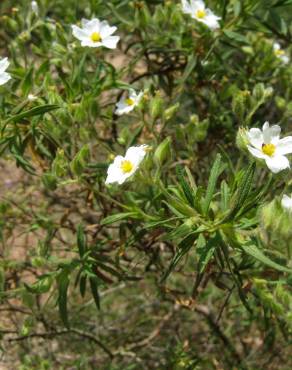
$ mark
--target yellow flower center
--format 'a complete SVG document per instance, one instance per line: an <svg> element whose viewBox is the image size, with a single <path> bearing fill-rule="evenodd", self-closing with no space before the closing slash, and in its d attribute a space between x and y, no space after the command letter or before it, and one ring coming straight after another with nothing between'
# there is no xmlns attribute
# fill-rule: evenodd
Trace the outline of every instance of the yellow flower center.
<svg viewBox="0 0 292 370"><path fill-rule="evenodd" d="M131 106L134 105L135 101L133 99L129 98L128 97L125 101L127 105Z"/></svg>
<svg viewBox="0 0 292 370"><path fill-rule="evenodd" d="M124 174L127 173L131 172L133 168L133 164L128 160L123 160L121 164L121 167L122 171Z"/></svg>
<svg viewBox="0 0 292 370"><path fill-rule="evenodd" d="M197 10L196 15L197 18L202 19L206 17L206 13L205 10L201 9L202 10Z"/></svg>
<svg viewBox="0 0 292 370"><path fill-rule="evenodd" d="M281 56L285 55L285 51L280 49L279 50L275 50L275 55L277 56Z"/></svg>
<svg viewBox="0 0 292 370"><path fill-rule="evenodd" d="M100 42L101 40L101 35L97 32L93 32L91 36L91 40L94 42Z"/></svg>
<svg viewBox="0 0 292 370"><path fill-rule="evenodd" d="M267 155L270 156L272 156L275 152L276 148L274 144L263 144L262 147L262 152Z"/></svg>

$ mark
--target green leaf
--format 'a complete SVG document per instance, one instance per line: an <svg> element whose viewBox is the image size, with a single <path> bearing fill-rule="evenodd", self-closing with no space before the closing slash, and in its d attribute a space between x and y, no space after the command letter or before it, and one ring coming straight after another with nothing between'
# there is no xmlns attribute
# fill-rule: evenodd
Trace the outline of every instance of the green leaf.
<svg viewBox="0 0 292 370"><path fill-rule="evenodd" d="M138 214L137 212L126 212L124 213L120 213L112 215L109 216L105 218L101 221L101 225L106 225L110 224L126 219L133 218L137 218Z"/></svg>
<svg viewBox="0 0 292 370"><path fill-rule="evenodd" d="M84 229L82 224L79 224L77 228L77 244L79 252L80 257L82 258L84 255L87 248L86 247L86 236L84 232Z"/></svg>
<svg viewBox="0 0 292 370"><path fill-rule="evenodd" d="M84 145L81 149L75 156L70 164L70 167L73 173L77 176L81 176L87 166L87 164L89 160L90 154L90 150L88 145Z"/></svg>
<svg viewBox="0 0 292 370"><path fill-rule="evenodd" d="M36 294L40 294L47 293L50 289L52 285L53 281L53 277L50 275L44 275L39 277L37 283L36 281L33 285L29 285L25 283L24 284L25 288L31 293Z"/></svg>
<svg viewBox="0 0 292 370"><path fill-rule="evenodd" d="M223 30L223 32L228 38L241 43L247 44L248 42L247 38L241 34L239 33L227 30Z"/></svg>
<svg viewBox="0 0 292 370"><path fill-rule="evenodd" d="M251 190L253 178L254 176L256 166L255 162L252 162L246 171L241 178L240 182L238 186L238 190L235 195L234 198L233 202L233 206L230 211L227 215L222 222L226 222L232 219L240 210L244 205L246 201Z"/></svg>
<svg viewBox="0 0 292 370"><path fill-rule="evenodd" d="M59 292L58 299L58 303L59 311L61 318L63 322L66 327L69 327L68 315L67 310L67 296L69 284L69 278L68 274L70 273L66 269L61 272L57 278L58 292Z"/></svg>
<svg viewBox="0 0 292 370"><path fill-rule="evenodd" d="M254 258L260 262L270 267L282 272L292 273L292 269L290 269L275 262L262 253L263 252L251 242L241 245L241 247L244 251L246 253Z"/></svg>
<svg viewBox="0 0 292 370"><path fill-rule="evenodd" d="M81 296L83 297L85 296L86 288L87 276L84 274L85 275L81 275L80 279L80 283L79 287Z"/></svg>
<svg viewBox="0 0 292 370"><path fill-rule="evenodd" d="M192 190L190 186L186 180L185 181L184 171L182 167L178 165L177 167L176 165L176 170L178 179L181 186L184 194L186 198L191 206L194 206L194 199Z"/></svg>
<svg viewBox="0 0 292 370"><path fill-rule="evenodd" d="M184 238L189 234L193 232L194 225L190 221L189 219L177 227L174 228L174 230L167 234L163 239L166 240L174 240L174 241L181 238Z"/></svg>
<svg viewBox="0 0 292 370"><path fill-rule="evenodd" d="M189 56L187 65L181 78L179 81L180 84L184 84L187 80L191 74L197 63L197 55L195 54L193 54Z"/></svg>
<svg viewBox="0 0 292 370"><path fill-rule="evenodd" d="M205 198L203 204L203 212L206 216L207 215L215 189L218 177L219 177L222 171L221 162L221 155L217 154L215 161L211 170L207 189Z"/></svg>
<svg viewBox="0 0 292 370"><path fill-rule="evenodd" d="M228 209L230 198L230 190L227 183L223 180L221 184L221 207L223 211L227 211Z"/></svg>
<svg viewBox="0 0 292 370"><path fill-rule="evenodd" d="M57 109L60 107L58 105L54 105L46 104L48 105L44 105L36 107L24 112L22 112L13 116L9 117L7 121L6 120L6 124L10 122L16 122L22 120L22 119L31 117L44 114Z"/></svg>
<svg viewBox="0 0 292 370"><path fill-rule="evenodd" d="M170 264L170 265L164 274L161 280L161 283L165 281L169 275L175 268L184 255L189 252L189 251L194 244L194 243L197 238L197 233L192 233L194 234L189 235L184 239L180 242L178 251L173 258Z"/></svg>
<svg viewBox="0 0 292 370"><path fill-rule="evenodd" d="M100 299L98 291L98 282L97 278L91 277L90 276L89 282L90 280L90 285L92 294L97 308L99 311L100 307Z"/></svg>
<svg viewBox="0 0 292 370"><path fill-rule="evenodd" d="M207 243L206 244L206 240L205 243L203 237L202 238L200 234L200 238L198 241L198 245L196 250L199 257L198 266L198 271L200 274L204 271L206 267L213 255L217 246L219 241L219 237L217 233L213 238L209 239Z"/></svg>

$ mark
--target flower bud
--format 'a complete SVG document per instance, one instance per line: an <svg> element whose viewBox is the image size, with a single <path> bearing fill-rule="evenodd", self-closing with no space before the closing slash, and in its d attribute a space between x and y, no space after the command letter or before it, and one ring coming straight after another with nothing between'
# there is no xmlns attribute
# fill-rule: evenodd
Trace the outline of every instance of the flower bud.
<svg viewBox="0 0 292 370"><path fill-rule="evenodd" d="M176 103L176 104L165 110L164 115L164 116L166 120L169 120L175 115L179 108L180 104L178 103Z"/></svg>
<svg viewBox="0 0 292 370"><path fill-rule="evenodd" d="M247 107L250 95L250 92L247 90L243 90L245 91L240 91L235 94L232 103L232 109L233 113L237 116L240 121L242 121L245 113L246 111L246 107Z"/></svg>
<svg viewBox="0 0 292 370"><path fill-rule="evenodd" d="M160 165L162 165L164 161L171 157L171 137L168 137L162 141L159 145L155 151L154 156L154 160Z"/></svg>
<svg viewBox="0 0 292 370"><path fill-rule="evenodd" d="M246 150L249 143L248 132L245 128L241 127L240 127L237 133L236 139L236 143L237 147L241 150Z"/></svg>
<svg viewBox="0 0 292 370"><path fill-rule="evenodd" d="M256 84L253 90L253 92L252 94L256 101L259 101L263 99L264 97L265 92L265 88L263 83L260 83Z"/></svg>
<svg viewBox="0 0 292 370"><path fill-rule="evenodd" d="M154 121L156 119L161 115L162 115L164 108L163 100L159 91L157 91L154 98L151 100L150 105L150 113Z"/></svg>
<svg viewBox="0 0 292 370"><path fill-rule="evenodd" d="M68 164L66 159L65 157L64 150L62 149L58 149L57 154L53 162L52 167L52 173L58 177L62 177L66 175L67 173L68 168Z"/></svg>
<svg viewBox="0 0 292 370"><path fill-rule="evenodd" d="M88 145L86 145L81 148L81 149L75 156L70 165L70 167L72 171L76 176L80 176L84 171L87 165L87 163L89 159L90 151Z"/></svg>

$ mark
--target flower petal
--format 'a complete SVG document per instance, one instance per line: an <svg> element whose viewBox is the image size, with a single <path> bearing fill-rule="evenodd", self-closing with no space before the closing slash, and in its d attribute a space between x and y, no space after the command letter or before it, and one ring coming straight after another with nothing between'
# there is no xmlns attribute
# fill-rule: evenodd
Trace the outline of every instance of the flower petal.
<svg viewBox="0 0 292 370"><path fill-rule="evenodd" d="M118 115L120 115L131 112L134 109L135 105L129 105L125 103L125 99L123 99L116 104L116 108L115 113Z"/></svg>
<svg viewBox="0 0 292 370"><path fill-rule="evenodd" d="M200 0L191 0L190 6L191 4L192 11L203 10L205 10L205 5L204 1Z"/></svg>
<svg viewBox="0 0 292 370"><path fill-rule="evenodd" d="M118 41L119 43L120 37L118 36L109 36L105 38L102 41L102 45L110 49L115 49L117 46Z"/></svg>
<svg viewBox="0 0 292 370"><path fill-rule="evenodd" d="M267 120L263 125L262 129L263 131L269 128L269 123Z"/></svg>
<svg viewBox="0 0 292 370"><path fill-rule="evenodd" d="M263 127L263 139L265 144L274 143L272 144L277 144L281 131L281 127L277 125L274 125L270 127L268 122L266 122Z"/></svg>
<svg viewBox="0 0 292 370"><path fill-rule="evenodd" d="M214 15L210 9L207 9L207 15L204 20L204 23L211 29L216 29L220 27L220 26L218 22L221 18Z"/></svg>
<svg viewBox="0 0 292 370"><path fill-rule="evenodd" d="M276 147L277 153L283 155L292 153L292 136L289 136L279 140Z"/></svg>
<svg viewBox="0 0 292 370"><path fill-rule="evenodd" d="M117 29L117 27L115 26L110 27L107 21L102 21L100 24L100 34L102 38L105 38L113 34Z"/></svg>
<svg viewBox="0 0 292 370"><path fill-rule="evenodd" d="M140 145L142 146L130 147L127 151L125 157L127 159L131 161L134 165L136 170L146 154L146 150L145 150L147 146L143 145Z"/></svg>
<svg viewBox="0 0 292 370"><path fill-rule="evenodd" d="M0 85L3 85L8 82L11 78L11 77L8 73L4 72L2 73L0 73Z"/></svg>
<svg viewBox="0 0 292 370"><path fill-rule="evenodd" d="M83 19L82 21L82 25L84 29L85 30L91 32L99 32L100 30L100 23L99 19L95 18L91 19L93 20L89 20Z"/></svg>
<svg viewBox="0 0 292 370"><path fill-rule="evenodd" d="M182 9L185 14L191 14L192 12L192 8L189 2L185 0L182 0Z"/></svg>
<svg viewBox="0 0 292 370"><path fill-rule="evenodd" d="M87 32L84 30L75 25L70 26L72 27L72 32L73 36L77 38L77 39L81 41L88 40L89 38L88 32Z"/></svg>
<svg viewBox="0 0 292 370"><path fill-rule="evenodd" d="M95 48L103 46L104 45L100 42L95 42L93 41L89 38L85 39L83 39L81 43L81 46L86 46Z"/></svg>
<svg viewBox="0 0 292 370"><path fill-rule="evenodd" d="M104 183L108 184L112 183L119 182L123 179L123 175L124 175L121 169L121 162L125 159L121 156L116 156L113 163L108 167L107 176L106 182Z"/></svg>
<svg viewBox="0 0 292 370"><path fill-rule="evenodd" d="M290 60L290 59L287 55L283 55L282 57L281 55L281 60L282 60L284 64L288 64Z"/></svg>
<svg viewBox="0 0 292 370"><path fill-rule="evenodd" d="M8 67L9 66L9 62L7 57L6 57L0 60L0 73L5 72L5 71Z"/></svg>
<svg viewBox="0 0 292 370"><path fill-rule="evenodd" d="M247 147L250 153L254 156L261 159L266 159L267 156L260 150L256 148L252 147L249 144Z"/></svg>
<svg viewBox="0 0 292 370"><path fill-rule="evenodd" d="M257 148L260 149L262 148L263 140L263 135L261 130L257 128L253 128L249 130L247 134L249 140L252 145Z"/></svg>
<svg viewBox="0 0 292 370"><path fill-rule="evenodd" d="M283 208L290 212L292 212L292 198L288 196L285 194L284 194L281 201L281 204Z"/></svg>
<svg viewBox="0 0 292 370"><path fill-rule="evenodd" d="M90 21L90 20L83 18L82 17L81 23L83 28L87 27L86 26Z"/></svg>
<svg viewBox="0 0 292 370"><path fill-rule="evenodd" d="M288 160L285 156L281 155L275 155L271 157L267 156L266 156L265 160L268 167L273 173L277 173L288 168L290 168L290 165Z"/></svg>

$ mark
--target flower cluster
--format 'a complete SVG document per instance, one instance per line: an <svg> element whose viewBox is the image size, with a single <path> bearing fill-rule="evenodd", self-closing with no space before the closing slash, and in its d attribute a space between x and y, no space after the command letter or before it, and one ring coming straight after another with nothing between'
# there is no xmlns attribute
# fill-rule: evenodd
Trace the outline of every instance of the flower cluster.
<svg viewBox="0 0 292 370"><path fill-rule="evenodd" d="M292 136L280 139L281 128L277 125L270 126L268 122L265 122L262 129L256 128L251 128L246 135L248 140L247 147L250 153L255 157L264 161L270 170L275 174L283 170L290 168L290 163L286 156L292 153ZM81 42L81 46L95 48L104 47L110 49L115 49L121 37L113 34L117 31L117 26L110 26L108 22L104 20L102 21L97 18L90 19L81 19L81 27L72 24L72 35ZM135 173L146 154L147 145L142 145L129 148L124 157L118 155L108 169L107 175L106 184L116 183L121 184ZM182 12L189 15L198 22L202 23L212 30L218 29L220 26L219 21L222 19L216 15L208 8L202 0L181 0ZM116 103L115 114L119 116L129 113L137 107L143 96L143 91L137 92L133 89L130 89L128 95L123 97ZM9 65L8 59L6 58L0 60L0 86L9 81L11 77L6 71ZM289 57L281 47L279 43L275 42L273 46L274 55L286 65L289 61ZM286 195L284 195L282 201L283 207L291 211L292 200ZM32 1L31 6L32 12L38 16L39 9L36 1ZM35 100L34 96L30 94L28 100Z"/></svg>

